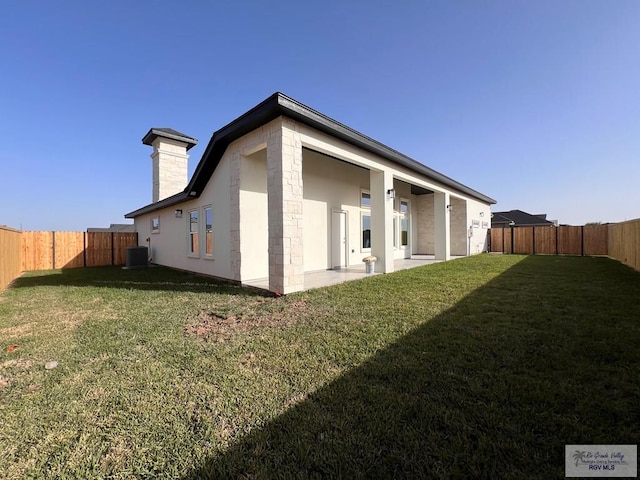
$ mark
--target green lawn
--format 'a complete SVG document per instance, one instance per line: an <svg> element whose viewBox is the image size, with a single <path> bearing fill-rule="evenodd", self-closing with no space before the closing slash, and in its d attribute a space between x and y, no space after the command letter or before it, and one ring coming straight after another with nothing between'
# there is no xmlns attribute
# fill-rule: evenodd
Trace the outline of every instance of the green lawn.
<svg viewBox="0 0 640 480"><path fill-rule="evenodd" d="M279 298L162 268L136 271L105 267L25 274L0 296L0 470L3 478L407 478L564 478L564 444L640 444L640 274L606 258L539 257L482 255ZM58 360L58 368L45 370L45 362Z"/></svg>

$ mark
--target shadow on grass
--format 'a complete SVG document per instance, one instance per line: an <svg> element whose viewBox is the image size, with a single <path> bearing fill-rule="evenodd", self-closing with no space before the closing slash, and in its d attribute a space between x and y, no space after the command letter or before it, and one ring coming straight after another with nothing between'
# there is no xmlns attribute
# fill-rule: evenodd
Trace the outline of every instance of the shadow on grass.
<svg viewBox="0 0 640 480"><path fill-rule="evenodd" d="M250 287L243 287L237 284L213 278L163 267L156 266L144 269L124 269L120 267L108 266L104 267L93 267L66 269L51 271L39 271L27 272L13 281L9 288L25 288L49 286L95 287L100 288L157 291L234 294L244 296L269 296L270 292Z"/></svg>
<svg viewBox="0 0 640 480"><path fill-rule="evenodd" d="M280 416L251 431L221 455L208 458L185 478L564 478L564 444L638 444L640 356L639 303L640 275L609 259L529 257L475 291L447 311L412 332L344 376L310 394Z"/></svg>

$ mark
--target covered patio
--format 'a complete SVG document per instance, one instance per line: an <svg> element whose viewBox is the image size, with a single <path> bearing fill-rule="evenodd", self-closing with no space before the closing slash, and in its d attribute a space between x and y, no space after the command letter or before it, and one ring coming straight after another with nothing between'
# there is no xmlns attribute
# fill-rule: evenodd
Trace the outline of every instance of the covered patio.
<svg viewBox="0 0 640 480"><path fill-rule="evenodd" d="M365 278L372 275L378 275L381 273L365 274L365 265L358 265L340 269L307 272L304 275L304 290L323 287ZM394 271L404 270L437 263L445 260L437 260L434 255L412 255L411 258L399 259L394 260ZM245 285L268 290L269 286L269 282L268 278L264 278L243 283ZM453 255L450 259L461 258Z"/></svg>

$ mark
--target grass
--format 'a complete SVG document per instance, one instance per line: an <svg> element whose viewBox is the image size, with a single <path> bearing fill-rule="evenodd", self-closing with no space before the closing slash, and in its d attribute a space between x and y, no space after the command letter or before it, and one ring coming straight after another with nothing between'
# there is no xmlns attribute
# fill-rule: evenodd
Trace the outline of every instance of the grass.
<svg viewBox="0 0 640 480"><path fill-rule="evenodd" d="M274 299L253 291L162 268L131 272L109 267L31 273L20 278L0 296L0 469L4 478L406 478L564 478L564 444L640 444L640 274L618 263L602 258L496 256L482 255ZM45 362L58 360L58 368L45 370Z"/></svg>

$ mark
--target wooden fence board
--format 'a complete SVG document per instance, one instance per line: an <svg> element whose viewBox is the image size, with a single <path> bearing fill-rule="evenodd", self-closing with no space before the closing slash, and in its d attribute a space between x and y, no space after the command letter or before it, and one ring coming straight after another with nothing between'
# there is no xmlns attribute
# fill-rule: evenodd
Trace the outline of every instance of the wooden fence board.
<svg viewBox="0 0 640 480"><path fill-rule="evenodd" d="M55 232L55 269L66 268L76 268L84 266L84 257L83 253L84 247L84 232Z"/></svg>
<svg viewBox="0 0 640 480"><path fill-rule="evenodd" d="M519 227L513 229L513 233L514 239L513 241L514 249L513 253L518 254L534 254L533 235L533 227Z"/></svg>
<svg viewBox="0 0 640 480"><path fill-rule="evenodd" d="M542 226L538 227L534 227L535 235L535 254L556 254L556 227L552 226Z"/></svg>
<svg viewBox="0 0 640 480"><path fill-rule="evenodd" d="M23 271L38 270L48 270L54 268L53 257L53 232L47 231L29 231L22 233L22 245Z"/></svg>
<svg viewBox="0 0 640 480"><path fill-rule="evenodd" d="M556 254L579 255L609 255L617 258L625 252L627 257L636 258L636 254L626 250L622 239L632 238L634 233L630 230L640 224L640 220L632 227L626 226L622 224L600 225L548 227L544 226L534 227L525 226L491 229L491 252L497 252L523 254ZM632 245L636 245L632 239ZM513 253L511 250L513 244Z"/></svg>
<svg viewBox="0 0 640 480"><path fill-rule="evenodd" d="M81 267L88 266L124 265L126 261L126 247L137 245L137 233L101 232L42 232L32 231L21 233L21 267L23 271Z"/></svg>
<svg viewBox="0 0 640 480"><path fill-rule="evenodd" d="M507 254L513 253L512 250L512 229L510 228L504 228L503 231L504 244L503 245L504 249L504 253L509 253Z"/></svg>
<svg viewBox="0 0 640 480"><path fill-rule="evenodd" d="M115 233L114 236L114 265L125 265L126 261L127 247L133 246L137 246L138 233Z"/></svg>
<svg viewBox="0 0 640 480"><path fill-rule="evenodd" d="M582 255L582 226L560 226L558 232L558 254L575 255Z"/></svg>
<svg viewBox="0 0 640 480"><path fill-rule="evenodd" d="M584 250L583 254L587 256L598 255L608 255L608 225L586 225L583 227L584 241Z"/></svg>
<svg viewBox="0 0 640 480"><path fill-rule="evenodd" d="M111 265L113 252L112 247L112 234L109 232L87 232L86 253L86 266L104 266Z"/></svg>
<svg viewBox="0 0 640 480"><path fill-rule="evenodd" d="M0 227L0 292L22 272L22 253L21 232L10 228Z"/></svg>
<svg viewBox="0 0 640 480"><path fill-rule="evenodd" d="M503 229L494 228L490 230L490 252L504 252L503 237Z"/></svg>
<svg viewBox="0 0 640 480"><path fill-rule="evenodd" d="M640 270L640 219L609 225L608 245L609 249L609 256L616 259L633 268Z"/></svg>

